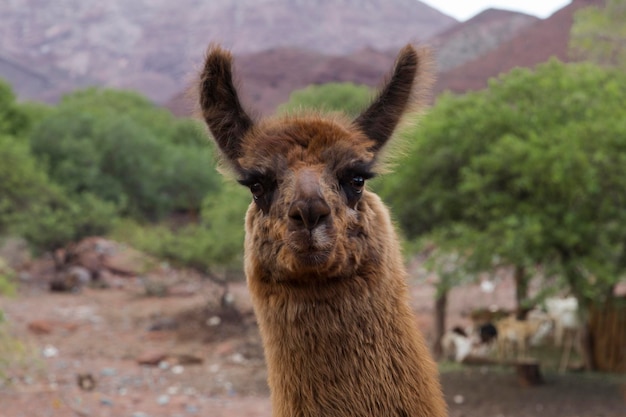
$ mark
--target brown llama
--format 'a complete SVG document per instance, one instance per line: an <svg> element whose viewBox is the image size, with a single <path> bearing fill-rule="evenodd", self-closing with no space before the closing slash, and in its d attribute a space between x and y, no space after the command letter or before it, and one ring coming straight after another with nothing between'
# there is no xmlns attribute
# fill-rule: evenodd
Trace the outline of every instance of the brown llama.
<svg viewBox="0 0 626 417"><path fill-rule="evenodd" d="M268 367L273 413L277 417L439 417L447 414L435 365L419 331L409 306L405 272L397 237L387 209L378 197L365 187L365 182L381 170L380 153L406 111L418 104L429 78L425 69L427 54L408 45L400 53L390 78L373 103L352 122L336 115L326 116L307 113L254 121L242 106L233 83L230 53L216 46L209 48L199 85L202 115L218 145L225 163L251 192L253 200L246 214L245 271L263 341Z"/></svg>

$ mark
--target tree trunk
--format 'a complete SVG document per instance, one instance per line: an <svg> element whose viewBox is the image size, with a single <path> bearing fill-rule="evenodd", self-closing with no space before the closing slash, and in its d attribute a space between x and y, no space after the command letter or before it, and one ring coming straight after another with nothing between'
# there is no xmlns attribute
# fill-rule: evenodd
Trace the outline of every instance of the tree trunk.
<svg viewBox="0 0 626 417"><path fill-rule="evenodd" d="M579 344L582 358L585 370L590 371L596 370L596 366L594 358L593 345L593 336L590 330L590 325L588 317L590 312L586 311L581 320L580 323L579 340L575 341Z"/></svg>
<svg viewBox="0 0 626 417"><path fill-rule="evenodd" d="M519 384L524 387L535 386L543 384L544 380L540 370L539 361L529 361L521 362L515 365L515 366Z"/></svg>
<svg viewBox="0 0 626 417"><path fill-rule="evenodd" d="M528 281L526 278L525 267L517 265L516 264L514 272L514 277L516 288L516 318L519 320L525 320L526 316L528 312L528 306L525 305L528 298Z"/></svg>
<svg viewBox="0 0 626 417"><path fill-rule="evenodd" d="M583 291L578 285L583 279L577 271L575 266L568 264L568 268L566 269L568 282L572 291L578 301L579 309L579 313L580 330L578 333L578 339L574 342L578 344L585 370L592 371L596 369L593 352L593 344L592 335L590 329L590 316L592 305L591 301L585 296Z"/></svg>
<svg viewBox="0 0 626 417"><path fill-rule="evenodd" d="M433 353L436 359L440 359L443 353L442 343L442 339L445 332L446 323L445 323L447 308L448 289L438 289L435 305L434 330L435 331L434 340Z"/></svg>

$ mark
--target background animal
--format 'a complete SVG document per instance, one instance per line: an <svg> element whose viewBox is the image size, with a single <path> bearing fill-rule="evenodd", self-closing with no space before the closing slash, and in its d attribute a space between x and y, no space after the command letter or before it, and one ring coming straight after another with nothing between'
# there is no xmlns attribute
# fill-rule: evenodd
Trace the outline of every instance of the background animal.
<svg viewBox="0 0 626 417"><path fill-rule="evenodd" d="M580 335L580 323L578 305L578 300L574 297L571 296L563 298L554 297L545 299L546 309L554 324L554 340L555 346L562 348L559 369L562 373L567 368L571 355L573 349L576 349L580 355L582 352L579 341Z"/></svg>
<svg viewBox="0 0 626 417"><path fill-rule="evenodd" d="M539 312L531 311L528 315L526 320L519 320L513 315L502 319L496 322L498 355L500 358L509 357L526 357L530 345L539 345L550 332L552 328L552 324L550 318L546 315Z"/></svg>
<svg viewBox="0 0 626 417"><path fill-rule="evenodd" d="M458 362L462 362L470 355L477 357L486 357L490 354L497 339L497 328L491 323L483 323L466 330L457 325L443 334L442 341L442 347L444 358Z"/></svg>

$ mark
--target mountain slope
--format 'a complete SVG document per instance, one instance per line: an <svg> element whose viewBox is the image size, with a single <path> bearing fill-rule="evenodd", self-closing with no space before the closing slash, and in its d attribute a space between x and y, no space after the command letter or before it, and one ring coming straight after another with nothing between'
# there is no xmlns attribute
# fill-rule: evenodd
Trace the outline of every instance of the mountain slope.
<svg viewBox="0 0 626 417"><path fill-rule="evenodd" d="M591 5L602 5L604 0L574 0L571 4L559 10L545 20L541 20L523 30L510 40L501 44L495 49L461 66L440 74L435 90L437 93L447 90L458 93L485 88L489 79L517 67L532 67L553 57L565 61L569 59L567 52L570 32L573 20L573 15L579 8Z"/></svg>
<svg viewBox="0 0 626 417"><path fill-rule="evenodd" d="M320 51L327 54L344 54L367 47L381 49L396 48L411 40L423 40L455 24L455 20L415 0L319 0L314 2L302 0L176 0L110 0L106 2L79 0L12 0L0 2L0 52L6 59L26 63L33 68L50 68L66 74L68 80L88 78L101 85L139 90L157 102L162 102L184 87L187 75L195 71L209 42L219 42L239 53L252 53L278 47L286 47ZM14 87L20 95L27 86L19 84Z"/></svg>
<svg viewBox="0 0 626 417"><path fill-rule="evenodd" d="M536 17L512 11L493 9L489 9L468 20L452 27L429 40L429 43L436 51L439 72L445 72L477 57L495 48L500 44L514 37L524 28L540 20Z"/></svg>

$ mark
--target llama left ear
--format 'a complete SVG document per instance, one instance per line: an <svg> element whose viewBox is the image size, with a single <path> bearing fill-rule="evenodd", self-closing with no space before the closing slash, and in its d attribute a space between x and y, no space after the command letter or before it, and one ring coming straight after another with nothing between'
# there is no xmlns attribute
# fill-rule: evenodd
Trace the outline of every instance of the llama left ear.
<svg viewBox="0 0 626 417"><path fill-rule="evenodd" d="M380 150L391 137L404 113L423 104L425 94L432 84L429 68L429 54L427 49L416 50L410 43L401 50L396 60L394 68L388 81L384 86L375 100L364 112L355 119L354 124L371 139L375 141L374 151Z"/></svg>
<svg viewBox="0 0 626 417"><path fill-rule="evenodd" d="M235 169L240 169L238 159L241 155L243 136L253 127L253 122L241 105L233 80L232 71L232 55L227 51L217 46L211 46L208 51L203 70L200 77L199 96L202 115L214 138L226 159Z"/></svg>

